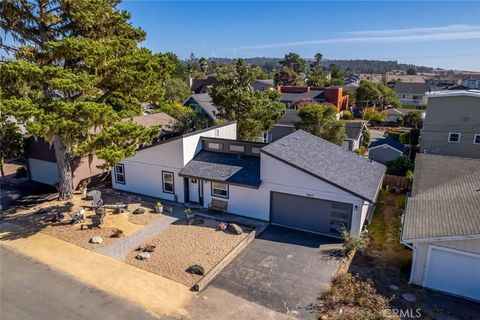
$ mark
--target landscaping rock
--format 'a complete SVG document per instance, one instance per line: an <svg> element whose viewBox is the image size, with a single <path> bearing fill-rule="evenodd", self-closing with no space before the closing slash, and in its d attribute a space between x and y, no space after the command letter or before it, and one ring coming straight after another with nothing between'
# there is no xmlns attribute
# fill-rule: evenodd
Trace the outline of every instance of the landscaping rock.
<svg viewBox="0 0 480 320"><path fill-rule="evenodd" d="M141 260L146 260L150 259L150 254L147 252L143 252L139 253L136 257L136 259Z"/></svg>
<svg viewBox="0 0 480 320"><path fill-rule="evenodd" d="M405 300L409 302L415 302L417 300L416 296L410 293L404 293L403 295L402 293L402 298Z"/></svg>
<svg viewBox="0 0 480 320"><path fill-rule="evenodd" d="M228 231L233 234L240 235L244 232L243 231L237 224L231 223L227 225L227 231Z"/></svg>
<svg viewBox="0 0 480 320"><path fill-rule="evenodd" d="M123 231L120 229L113 229L113 234L109 237L114 238L118 238L123 237L125 236Z"/></svg>
<svg viewBox="0 0 480 320"><path fill-rule="evenodd" d="M228 225L227 224L222 222L223 223L219 223L217 227L217 230L224 231L225 231Z"/></svg>
<svg viewBox="0 0 480 320"><path fill-rule="evenodd" d="M128 209L124 207L117 207L119 208L115 208L114 211L115 214L119 214L123 213L128 212Z"/></svg>
<svg viewBox="0 0 480 320"><path fill-rule="evenodd" d="M187 223L190 225L200 225L204 223L204 220L200 218L192 218L194 219L189 219Z"/></svg>
<svg viewBox="0 0 480 320"><path fill-rule="evenodd" d="M131 213L134 214L141 214L145 213L145 209L140 207L136 209Z"/></svg>
<svg viewBox="0 0 480 320"><path fill-rule="evenodd" d="M157 246L153 245L145 244L147 245L143 245L137 248L136 251L147 252L154 252L156 248L156 247Z"/></svg>
<svg viewBox="0 0 480 320"><path fill-rule="evenodd" d="M104 241L103 240L100 236L96 236L92 238L88 241L91 243L96 244L100 244Z"/></svg>
<svg viewBox="0 0 480 320"><path fill-rule="evenodd" d="M195 274L203 276L205 273L204 268L202 266L198 265L192 265L185 271L192 274Z"/></svg>
<svg viewBox="0 0 480 320"><path fill-rule="evenodd" d="M95 195L97 194L99 199L100 197L101 199L101 192L97 190L91 190L93 191L89 191L86 195L85 200L93 200L94 196Z"/></svg>
<svg viewBox="0 0 480 320"><path fill-rule="evenodd" d="M398 291L399 289L399 287L395 285L393 285L393 284L389 286L390 290L394 291Z"/></svg>

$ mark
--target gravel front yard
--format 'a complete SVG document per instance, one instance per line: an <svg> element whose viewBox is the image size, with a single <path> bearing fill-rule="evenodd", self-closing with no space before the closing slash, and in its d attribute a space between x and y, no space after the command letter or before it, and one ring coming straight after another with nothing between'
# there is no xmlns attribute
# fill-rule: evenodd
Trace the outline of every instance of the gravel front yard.
<svg viewBox="0 0 480 320"><path fill-rule="evenodd" d="M184 221L179 221L160 234L147 244L156 246L156 251L150 254L151 258L148 260L139 260L135 258L139 252L135 251L131 252L127 259L128 263L145 270L165 277L189 286L192 286L203 277L199 275L195 275L185 272L188 267L195 264L201 265L204 269L206 274L218 263L248 235L247 231L240 235L235 235L225 232L216 230L219 221L208 219L204 219L204 224L200 225L186 225Z"/></svg>

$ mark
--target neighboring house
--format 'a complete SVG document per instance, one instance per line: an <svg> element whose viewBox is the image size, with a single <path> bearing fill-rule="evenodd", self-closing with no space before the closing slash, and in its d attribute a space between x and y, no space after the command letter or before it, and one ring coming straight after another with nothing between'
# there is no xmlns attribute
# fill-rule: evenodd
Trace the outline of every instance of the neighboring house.
<svg viewBox="0 0 480 320"><path fill-rule="evenodd" d="M342 146L347 150L352 151L359 148L362 143L363 139L363 134L362 136L363 131L368 129L364 121L344 121L345 129L345 138Z"/></svg>
<svg viewBox="0 0 480 320"><path fill-rule="evenodd" d="M386 122L393 123L398 123L398 120L402 118L410 112L413 112L420 113L420 117L423 119L421 120L425 119L426 113L427 112L423 110L405 109L392 108L381 111L382 114L386 116Z"/></svg>
<svg viewBox="0 0 480 320"><path fill-rule="evenodd" d="M464 80L463 83L462 83L464 87L466 87L470 89L480 89L480 79L475 78L472 76L470 76L470 77Z"/></svg>
<svg viewBox="0 0 480 320"><path fill-rule="evenodd" d="M393 84L393 89L397 94L402 104L406 105L419 106L423 106L427 105L427 93L430 92L430 87L427 83L421 82L423 83L405 82L397 82Z"/></svg>
<svg viewBox="0 0 480 320"><path fill-rule="evenodd" d="M450 78L441 78L435 77L433 78L427 79L425 82L428 84L433 91L437 91L437 90L441 89L445 90L458 85L460 81L458 80L460 79Z"/></svg>
<svg viewBox="0 0 480 320"><path fill-rule="evenodd" d="M191 90L193 94L197 94L208 93L208 89L213 87L216 83L216 74L211 74L213 75L208 75L207 78L203 79L195 79L189 78L189 85Z"/></svg>
<svg viewBox="0 0 480 320"><path fill-rule="evenodd" d="M194 202L206 208L214 201L226 205L228 212L293 228L339 237L339 229L343 227L355 233L361 232L365 221L371 215L384 177L385 166L369 161L326 141L300 130L270 144L236 141L236 123L230 123L187 134L163 143L145 148L132 157L116 165L112 177L113 188L183 203Z"/></svg>
<svg viewBox="0 0 480 320"><path fill-rule="evenodd" d="M329 87L325 88L315 87L280 86L279 86L277 89L281 94L281 101L286 104L288 109L296 109L300 108L302 104L307 103L316 102L324 104L330 104L336 107L337 113L348 108L349 99L348 95L344 95L343 88L341 87Z"/></svg>
<svg viewBox="0 0 480 320"><path fill-rule="evenodd" d="M385 164L391 161L395 160L403 155L405 151L405 145L396 140L386 138L388 139L382 139L372 142L368 149L368 157L372 160L380 163Z"/></svg>
<svg viewBox="0 0 480 320"><path fill-rule="evenodd" d="M292 109L285 109L285 113L278 123L273 126L270 130L264 133L264 142L272 142L277 140L292 133L296 130L294 125L302 120L298 115L298 110Z"/></svg>
<svg viewBox="0 0 480 320"><path fill-rule="evenodd" d="M214 104L213 106L212 100L208 93L202 93L198 94L193 94L182 104L191 108L196 111L197 114L203 119L209 121L211 125L217 118L218 110Z"/></svg>
<svg viewBox="0 0 480 320"><path fill-rule="evenodd" d="M467 91L446 91L431 93L429 97L427 109L427 115L423 123L420 145L420 152L434 154L472 158L480 158L480 90L469 90Z"/></svg>
<svg viewBox="0 0 480 320"><path fill-rule="evenodd" d="M252 88L257 91L265 91L274 88L274 80L272 79L265 79L263 80L256 80L251 83Z"/></svg>
<svg viewBox="0 0 480 320"><path fill-rule="evenodd" d="M419 153L416 157L415 166L415 175L411 197L407 198L406 208L404 214L401 242L413 249L413 256L410 279L411 283L439 291L463 297L480 301L480 218L479 214L480 202L479 186L480 178L480 160Z"/></svg>
<svg viewBox="0 0 480 320"><path fill-rule="evenodd" d="M31 180L51 185L58 183L58 175L55 152L53 146L48 143L42 138L36 139L32 136L26 140L26 155L29 175ZM75 157L71 163L73 174L73 188L75 189L82 180L100 175L105 172L97 166L103 165L103 161L99 159L94 155L90 160L88 156L82 157ZM148 127L158 125L162 125L162 133L158 141L166 140L174 135L174 127L177 120L164 113L156 113L154 114L134 117L130 119L136 123Z"/></svg>

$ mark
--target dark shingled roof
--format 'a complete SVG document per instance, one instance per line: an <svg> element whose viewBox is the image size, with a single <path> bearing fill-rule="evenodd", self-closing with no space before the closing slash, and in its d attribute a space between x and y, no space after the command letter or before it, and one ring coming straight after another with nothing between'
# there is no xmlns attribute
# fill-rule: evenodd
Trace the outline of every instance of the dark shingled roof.
<svg viewBox="0 0 480 320"><path fill-rule="evenodd" d="M427 84L423 82L424 83L404 82L396 82L394 86L394 90L397 94L398 93L421 94L422 95L430 91L430 86Z"/></svg>
<svg viewBox="0 0 480 320"><path fill-rule="evenodd" d="M274 142L262 148L261 152L287 163L305 172L334 185L346 191L371 202L375 202L384 177L385 167L378 163L370 161L351 152L345 150L339 146L310 134L302 130L297 131Z"/></svg>
<svg viewBox="0 0 480 320"><path fill-rule="evenodd" d="M260 158L258 157L207 151L202 150L181 170L179 175L209 180L224 182L232 184L247 186L258 188L261 184L260 175Z"/></svg>
<svg viewBox="0 0 480 320"><path fill-rule="evenodd" d="M480 236L480 160L418 153L415 162L415 174L412 191L412 195L407 202L404 219L402 239L406 241L425 238L439 238L459 236Z"/></svg>
<svg viewBox="0 0 480 320"><path fill-rule="evenodd" d="M345 127L345 131L346 139L348 139L357 140L360 136L366 124L362 121L345 121L344 123Z"/></svg>
<svg viewBox="0 0 480 320"><path fill-rule="evenodd" d="M217 107L212 103L212 99L209 95L208 93L202 93L198 94L194 94L191 96L198 104L211 118L215 120L216 119L216 115L218 111Z"/></svg>
<svg viewBox="0 0 480 320"><path fill-rule="evenodd" d="M387 145L402 152L406 151L405 150L405 145L396 140L386 138L388 139L380 139L375 141L370 144L369 148L378 147L378 146Z"/></svg>
<svg viewBox="0 0 480 320"><path fill-rule="evenodd" d="M287 109L286 108L285 113L281 119L280 119L278 124L283 125L285 125L294 126L296 123L301 121L301 119L298 115L298 110L292 109Z"/></svg>
<svg viewBox="0 0 480 320"><path fill-rule="evenodd" d="M282 93L280 100L280 101L285 102L289 102L294 103L298 101L312 101L310 100L319 101L325 101L325 96L323 91L310 91L308 92L304 92L296 93L290 92Z"/></svg>

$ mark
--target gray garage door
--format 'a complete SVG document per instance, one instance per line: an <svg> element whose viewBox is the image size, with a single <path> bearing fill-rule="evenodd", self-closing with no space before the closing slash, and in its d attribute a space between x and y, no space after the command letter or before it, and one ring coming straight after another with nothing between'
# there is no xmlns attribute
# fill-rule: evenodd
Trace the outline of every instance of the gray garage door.
<svg viewBox="0 0 480 320"><path fill-rule="evenodd" d="M339 230L343 227L349 229L351 225L352 206L351 204L305 197L295 195L276 192L271 192L271 211L270 218L272 223L289 227L330 235L335 236L339 236Z"/></svg>

